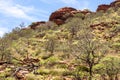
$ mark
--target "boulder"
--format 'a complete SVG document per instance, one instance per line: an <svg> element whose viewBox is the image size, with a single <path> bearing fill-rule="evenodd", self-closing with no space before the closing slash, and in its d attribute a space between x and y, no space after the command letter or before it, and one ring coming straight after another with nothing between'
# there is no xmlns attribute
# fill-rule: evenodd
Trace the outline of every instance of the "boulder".
<svg viewBox="0 0 120 80"><path fill-rule="evenodd" d="M119 6L120 8L120 0L117 0L113 2L109 5L112 7L115 7Z"/></svg>
<svg viewBox="0 0 120 80"><path fill-rule="evenodd" d="M39 21L41 22L34 22L30 25L28 26L32 29L36 29L39 25L43 25L47 22L43 21Z"/></svg>
<svg viewBox="0 0 120 80"><path fill-rule="evenodd" d="M102 4L103 5L99 5L97 9L97 12L102 10L103 11L105 12L106 11L111 7L110 5Z"/></svg>
<svg viewBox="0 0 120 80"><path fill-rule="evenodd" d="M59 25L63 24L68 17L72 17L73 15L77 10L73 8L69 7L66 7L59 9L51 14L49 20L50 21L52 21Z"/></svg>
<svg viewBox="0 0 120 80"><path fill-rule="evenodd" d="M15 76L17 80L27 80L25 78L27 73L28 75L29 71L23 68L17 68L14 74L14 76Z"/></svg>
<svg viewBox="0 0 120 80"><path fill-rule="evenodd" d="M58 25L64 24L67 19L74 16L74 14L81 13L83 13L85 16L87 13L91 13L91 11L87 10L87 9L82 11L80 10L74 9L76 8L69 7L65 7L60 9L59 9L51 14L49 20L49 21L53 21L54 22Z"/></svg>
<svg viewBox="0 0 120 80"><path fill-rule="evenodd" d="M108 5L106 4L99 5L97 9L97 12L103 10L104 12L108 10L109 8L114 7L120 7L120 0L115 0L117 1L114 1Z"/></svg>

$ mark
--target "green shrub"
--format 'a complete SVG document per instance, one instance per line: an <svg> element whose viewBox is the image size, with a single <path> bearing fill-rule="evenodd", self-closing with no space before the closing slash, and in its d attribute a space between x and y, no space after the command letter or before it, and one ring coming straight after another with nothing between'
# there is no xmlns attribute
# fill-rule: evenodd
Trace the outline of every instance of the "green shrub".
<svg viewBox="0 0 120 80"><path fill-rule="evenodd" d="M65 69L69 67L65 64L57 64L56 67L59 68L64 68Z"/></svg>
<svg viewBox="0 0 120 80"><path fill-rule="evenodd" d="M7 77L9 78L5 78L4 80L17 80L13 77Z"/></svg>
<svg viewBox="0 0 120 80"><path fill-rule="evenodd" d="M45 60L53 56L53 54L45 54L47 55L43 55L41 58Z"/></svg>
<svg viewBox="0 0 120 80"><path fill-rule="evenodd" d="M73 72L71 71L64 71L62 74L62 76L69 76L73 75Z"/></svg>
<svg viewBox="0 0 120 80"><path fill-rule="evenodd" d="M40 76L36 75L35 75L31 73L26 75L26 80L45 80L43 76L39 75Z"/></svg>
<svg viewBox="0 0 120 80"><path fill-rule="evenodd" d="M46 69L38 69L37 72L39 75L46 75L50 74L50 70Z"/></svg>
<svg viewBox="0 0 120 80"><path fill-rule="evenodd" d="M56 63L57 65L58 60L59 61L58 57L53 56L49 58L45 61L45 65L46 63L49 68L52 66L53 67Z"/></svg>

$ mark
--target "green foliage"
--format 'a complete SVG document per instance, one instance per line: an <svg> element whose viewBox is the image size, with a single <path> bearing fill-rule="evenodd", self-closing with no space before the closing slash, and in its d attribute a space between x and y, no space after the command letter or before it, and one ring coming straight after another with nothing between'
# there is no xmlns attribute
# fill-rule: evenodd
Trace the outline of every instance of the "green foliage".
<svg viewBox="0 0 120 80"><path fill-rule="evenodd" d="M79 18L84 19L85 17L85 15L81 13L78 13L73 16Z"/></svg>
<svg viewBox="0 0 120 80"><path fill-rule="evenodd" d="M6 68L5 70L4 68L4 71L0 73L0 79L3 80L7 78L9 79L9 78L14 80L16 79L12 79L14 78L10 77L11 75L11 69L10 68Z"/></svg>
<svg viewBox="0 0 120 80"><path fill-rule="evenodd" d="M86 76L88 76L88 73L86 73L90 70L85 66L77 66L75 70L73 72L74 77L77 79L81 79L85 77Z"/></svg>
<svg viewBox="0 0 120 80"><path fill-rule="evenodd" d="M5 78L5 80L15 80L15 78L13 77L9 77Z"/></svg>
<svg viewBox="0 0 120 80"><path fill-rule="evenodd" d="M39 69L38 68L37 73L41 75L46 75L50 74L50 70L46 69Z"/></svg>
<svg viewBox="0 0 120 80"><path fill-rule="evenodd" d="M63 72L62 75L63 76L70 76L74 74L72 73L74 72L70 71L67 70Z"/></svg>
<svg viewBox="0 0 120 80"><path fill-rule="evenodd" d="M37 76L33 74L30 73L26 75L26 80L44 80L44 77L40 75L38 76Z"/></svg>
<svg viewBox="0 0 120 80"><path fill-rule="evenodd" d="M40 65L38 66L34 65L32 66L34 70L38 72L35 75L31 72L26 76L27 80L48 80L51 76L51 80L62 80L67 77L71 79L82 80L86 79L93 80L101 80L99 79L105 80L104 76L108 78L105 78L109 80L111 79L118 80L114 77L120 75L120 67L119 54L115 54L120 52L120 47L120 15L120 11L119 7L115 7L115 8L111 7L113 8L109 8L104 14L102 11L94 13L92 13L84 15L80 13L76 14L72 17L67 20L66 20L65 24L59 26L54 23L49 21L44 24L38 25L37 24L36 29L24 28L24 24L22 24L18 27L14 28L11 33L7 33L1 38L0 39L0 62L5 61L8 66L6 67L10 67L8 63L12 63L15 67L17 67L21 66L26 68L30 66L29 65L25 66L18 63L23 63L23 60L28 58L39 59L40 61ZM10 76L10 75L12 68L9 70L4 71L6 72L0 73L0 80L15 80L14 78ZM69 14L64 15L64 17L67 17L71 14L67 13ZM119 2L114 5L119 6ZM33 23L30 25L34 25L37 23ZM108 54L112 55L112 57L107 55ZM89 26L93 25L93 27Z"/></svg>
<svg viewBox="0 0 120 80"><path fill-rule="evenodd" d="M120 50L120 43L115 43L112 45L115 50L118 51Z"/></svg>
<svg viewBox="0 0 120 80"><path fill-rule="evenodd" d="M45 61L46 62L44 63L49 65L49 68L54 66L59 60L57 57L53 56L49 58Z"/></svg>
<svg viewBox="0 0 120 80"><path fill-rule="evenodd" d="M47 55L43 55L41 58L45 60L53 56L53 54L45 54Z"/></svg>
<svg viewBox="0 0 120 80"><path fill-rule="evenodd" d="M120 68L119 65L120 67L120 58L118 57L106 57L102 60L101 60L100 64L96 65L94 68L95 72L101 75L106 75L111 79L112 79L117 75L118 75L120 71L119 72Z"/></svg>

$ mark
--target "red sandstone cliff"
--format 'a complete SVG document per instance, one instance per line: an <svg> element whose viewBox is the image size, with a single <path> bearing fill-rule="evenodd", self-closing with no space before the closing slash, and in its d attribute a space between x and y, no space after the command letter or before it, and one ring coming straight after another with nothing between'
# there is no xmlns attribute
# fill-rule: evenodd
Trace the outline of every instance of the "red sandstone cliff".
<svg viewBox="0 0 120 80"><path fill-rule="evenodd" d="M120 0L117 0L113 2L108 5L106 4L99 5L96 11L98 12L99 11L103 10L105 12L106 11L111 7L120 7Z"/></svg>
<svg viewBox="0 0 120 80"><path fill-rule="evenodd" d="M69 7L66 7L59 9L51 14L49 19L50 21L54 21L55 23L59 25L64 23L64 22L68 17L72 17L73 16L72 12L76 12L77 10L73 8Z"/></svg>
<svg viewBox="0 0 120 80"><path fill-rule="evenodd" d="M110 8L111 6L110 5L102 4L103 5L99 5L97 9L97 11L99 11L103 10L104 12Z"/></svg>
<svg viewBox="0 0 120 80"><path fill-rule="evenodd" d="M85 15L88 13L93 13L91 11L87 10L83 10L83 11L75 9L76 8L68 7L63 7L65 8L61 8L51 14L49 18L49 21L53 21L54 22L58 25L64 24L67 19L74 16L74 14L81 13L83 13ZM120 7L120 0L115 0L115 1L109 4L105 4L99 5L96 11L96 12L101 11L101 10L105 12L106 11L110 8L113 7ZM34 29L38 26L44 24L46 24L46 22L42 21L40 22L36 22L30 25L29 27L33 29Z"/></svg>
<svg viewBox="0 0 120 80"><path fill-rule="evenodd" d="M32 29L36 29L37 27L37 26L47 23L45 21L41 21L39 22L35 22L28 26Z"/></svg>
<svg viewBox="0 0 120 80"><path fill-rule="evenodd" d="M59 9L51 14L49 20L54 22L59 25L64 24L64 23L66 20L67 19L70 17L74 17L72 16L77 13L81 13L85 14L90 13L90 11L86 11L86 10L83 11L77 10L71 7L65 7L60 9Z"/></svg>

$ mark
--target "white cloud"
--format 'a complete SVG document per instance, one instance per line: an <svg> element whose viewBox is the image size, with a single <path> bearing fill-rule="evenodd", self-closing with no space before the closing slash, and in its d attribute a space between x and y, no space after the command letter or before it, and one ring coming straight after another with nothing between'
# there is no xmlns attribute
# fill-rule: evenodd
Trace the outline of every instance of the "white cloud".
<svg viewBox="0 0 120 80"><path fill-rule="evenodd" d="M15 17L16 18L20 18L30 20L36 19L32 16L29 16L28 13L35 10L34 9L33 7L28 7L17 4L14 3L13 0L0 0L0 13L5 14L7 16Z"/></svg>
<svg viewBox="0 0 120 80"><path fill-rule="evenodd" d="M7 31L8 33L8 29L6 28L0 27L0 37L2 37Z"/></svg>
<svg viewBox="0 0 120 80"><path fill-rule="evenodd" d="M0 37L3 36L4 32L2 31L0 31Z"/></svg>

